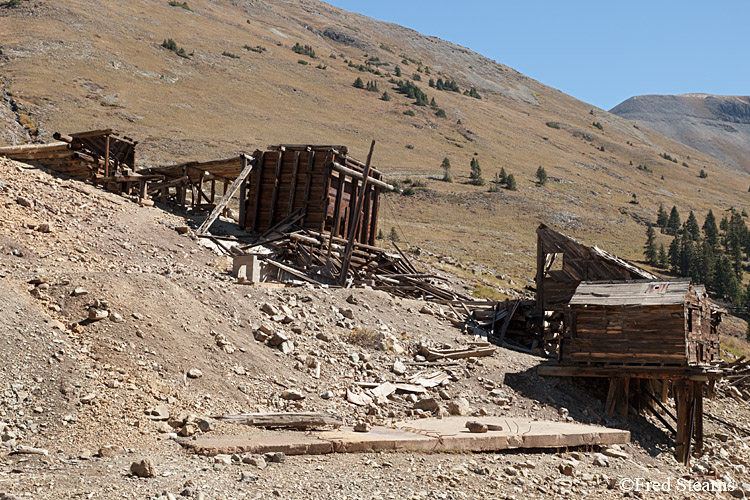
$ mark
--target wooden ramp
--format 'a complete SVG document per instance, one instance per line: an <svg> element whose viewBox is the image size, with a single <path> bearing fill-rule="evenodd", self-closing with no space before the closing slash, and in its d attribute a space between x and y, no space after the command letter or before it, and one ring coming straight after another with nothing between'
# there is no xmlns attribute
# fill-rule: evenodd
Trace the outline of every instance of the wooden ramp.
<svg viewBox="0 0 750 500"><path fill-rule="evenodd" d="M354 432L350 426L334 430L304 433L292 431L264 431L250 432L240 435L209 436L179 440L181 445L201 455L213 456L218 454L283 452L289 455L309 455L362 452L376 450L431 452L474 452L519 449L557 448L596 445L624 444L630 441L630 431L573 423L536 421L526 419L494 417L449 417L440 419L433 418L398 423L393 427L374 426L370 432L364 433ZM465 427L467 421L474 421L501 426L502 430L478 434L469 432Z"/></svg>

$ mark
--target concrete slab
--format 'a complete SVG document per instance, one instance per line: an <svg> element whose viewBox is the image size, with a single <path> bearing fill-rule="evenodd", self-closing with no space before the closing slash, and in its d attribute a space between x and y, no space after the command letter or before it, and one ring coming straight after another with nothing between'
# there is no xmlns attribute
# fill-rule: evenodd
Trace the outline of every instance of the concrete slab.
<svg viewBox="0 0 750 500"><path fill-rule="evenodd" d="M627 443L630 439L630 431L575 423L543 421L533 421L528 419L495 417L449 417L441 419L433 418L397 423L398 428L430 436L440 436L439 451L487 451L522 448L526 449L539 448L558 448L588 445L606 445ZM474 420L486 424L500 425L502 430L478 434L470 433L465 426L466 422Z"/></svg>
<svg viewBox="0 0 750 500"><path fill-rule="evenodd" d="M217 454L283 452L289 455L309 454L348 453L378 450L413 451L462 451L466 452L493 451L512 449L559 448L590 445L626 444L630 439L629 431L574 423L542 421L514 418L490 417L449 417L440 419L434 418L398 423L393 427L374 426L369 433L355 433L351 427L343 427L335 430L310 432L288 431L255 431L240 435L208 436L178 440L183 446L199 454L212 456ZM502 430L478 434L471 433L464 427L468 420L475 420L487 424L501 425Z"/></svg>

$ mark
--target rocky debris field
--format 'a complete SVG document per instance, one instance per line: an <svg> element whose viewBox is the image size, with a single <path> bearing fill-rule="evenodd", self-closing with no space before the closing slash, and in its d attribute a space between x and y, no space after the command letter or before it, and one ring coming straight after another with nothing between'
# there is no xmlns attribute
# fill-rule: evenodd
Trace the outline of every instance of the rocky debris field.
<svg viewBox="0 0 750 500"><path fill-rule="evenodd" d="M236 284L227 271L230 263L179 229L193 222L183 217L15 162L0 159L0 468L0 499L29 498L239 499L244 498L564 498L592 494L602 498L622 498L621 479L641 477L662 481L690 474L738 483L734 496L750 494L750 440L733 429L707 421L707 453L688 469L674 462L669 436L655 419L632 415L626 420L605 417L602 401L606 386L540 378L534 369L543 359L499 348L489 357L429 362L421 355L425 348L462 348L477 340L455 325L459 319L452 310L367 289L283 288ZM393 421L445 415L503 416L590 423L631 429L632 443L623 447L526 453L438 454L391 453L315 456L245 455L202 457L183 450L174 440L206 434L236 434L249 429L212 418L224 414L285 411L324 412L340 418L348 425L390 425ZM721 399L706 402L706 412L747 427L750 412L745 401ZM392 392L386 383L408 388Z"/></svg>

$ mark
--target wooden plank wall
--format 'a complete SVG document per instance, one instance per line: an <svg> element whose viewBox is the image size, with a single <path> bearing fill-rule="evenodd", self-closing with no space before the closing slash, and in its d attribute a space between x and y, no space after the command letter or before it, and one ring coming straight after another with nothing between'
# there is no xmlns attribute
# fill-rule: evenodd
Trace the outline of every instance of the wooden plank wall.
<svg viewBox="0 0 750 500"><path fill-rule="evenodd" d="M336 150L329 150L313 147L311 151L301 148L278 150L256 151L253 156L258 160L246 183L246 189L244 217L239 226L249 232L263 232L273 227L299 208L306 215L298 224L304 228L327 232L345 239L355 222L352 211L363 182L332 169L331 164L335 162L361 173L361 165ZM355 241L373 246L376 238L379 194L379 188L368 183L359 231Z"/></svg>
<svg viewBox="0 0 750 500"><path fill-rule="evenodd" d="M682 304L655 306L613 306L571 305L566 314L566 325L561 344L560 359L561 363L590 363L661 364L672 366L686 366L688 362L685 329L685 308Z"/></svg>

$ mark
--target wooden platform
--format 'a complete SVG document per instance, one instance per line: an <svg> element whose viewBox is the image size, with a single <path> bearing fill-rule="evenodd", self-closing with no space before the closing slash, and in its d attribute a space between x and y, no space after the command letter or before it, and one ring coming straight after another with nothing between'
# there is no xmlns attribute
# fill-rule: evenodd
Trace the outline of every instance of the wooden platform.
<svg viewBox="0 0 750 500"><path fill-rule="evenodd" d="M629 431L574 423L533 421L527 419L492 417L449 417L440 419L433 418L399 423L392 427L373 426L369 433L355 433L351 427L343 427L336 430L305 433L290 431L249 431L240 435L209 436L179 440L181 445L201 455L213 456L217 454L283 452L289 455L313 455L335 453L348 453L381 450L431 452L473 452L515 449L559 448L592 445L606 445L627 443L631 437ZM478 434L470 433L464 426L469 419L502 426L502 430Z"/></svg>

